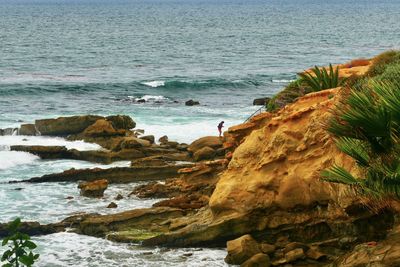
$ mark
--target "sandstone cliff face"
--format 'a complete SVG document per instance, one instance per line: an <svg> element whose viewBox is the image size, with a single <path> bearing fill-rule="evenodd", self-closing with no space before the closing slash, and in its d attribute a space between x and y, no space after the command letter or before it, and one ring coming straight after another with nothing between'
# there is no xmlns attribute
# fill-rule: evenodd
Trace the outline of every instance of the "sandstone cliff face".
<svg viewBox="0 0 400 267"><path fill-rule="evenodd" d="M275 208L288 210L298 207L306 207L316 204L325 204L330 201L343 205L347 205L349 201L341 187L320 181L320 174L322 170L331 166L335 162L350 169L354 167L351 159L338 151L333 140L324 129L324 125L329 119L329 109L333 108L337 100L337 89L332 89L306 95L293 104L289 105L260 124L258 129L252 131L235 150L227 170L222 174L210 201L210 207L216 217L229 213L244 213L261 208Z"/></svg>

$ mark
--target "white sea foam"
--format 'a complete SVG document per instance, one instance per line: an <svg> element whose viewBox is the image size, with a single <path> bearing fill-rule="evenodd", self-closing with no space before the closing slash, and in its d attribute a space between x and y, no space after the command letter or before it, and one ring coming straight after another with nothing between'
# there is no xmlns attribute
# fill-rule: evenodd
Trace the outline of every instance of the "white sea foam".
<svg viewBox="0 0 400 267"><path fill-rule="evenodd" d="M291 80L285 79L273 79L272 82L275 83L289 83L294 81L296 80L290 79Z"/></svg>
<svg viewBox="0 0 400 267"><path fill-rule="evenodd" d="M38 245L37 252L41 255L38 262L38 266L50 267L69 266L77 266L77 261L79 266L83 267L124 266L166 267L204 267L213 266L217 267L228 266L224 261L227 252L223 249L191 248L146 248L135 245L116 243L103 239L66 232L37 237L32 238Z"/></svg>
<svg viewBox="0 0 400 267"><path fill-rule="evenodd" d="M0 170L3 170L17 166L25 164L30 164L34 162L35 161L39 160L39 157L29 153L24 152L10 151L0 151Z"/></svg>
<svg viewBox="0 0 400 267"><path fill-rule="evenodd" d="M92 143L88 143L83 141L68 141L63 138L58 137L38 136L28 136L14 135L12 136L0 136L0 147L4 146L19 145L32 145L55 146L64 146L68 149L75 149L83 151L88 150L96 150L101 149L101 146Z"/></svg>
<svg viewBox="0 0 400 267"><path fill-rule="evenodd" d="M165 81L160 80L156 80L155 81L143 82L142 84L150 87L154 87L153 88L165 86Z"/></svg>

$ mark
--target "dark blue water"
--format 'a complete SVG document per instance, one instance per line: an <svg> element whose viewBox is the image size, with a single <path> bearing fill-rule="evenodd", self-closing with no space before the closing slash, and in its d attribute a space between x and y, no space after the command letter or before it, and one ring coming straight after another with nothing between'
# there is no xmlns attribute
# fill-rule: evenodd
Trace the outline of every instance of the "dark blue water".
<svg viewBox="0 0 400 267"><path fill-rule="evenodd" d="M227 121L228 126L244 120L254 109L251 105L253 98L272 95L281 89L287 81L295 78L296 72L317 64L339 63L356 57L370 57L382 51L399 46L400 6L399 1L229 1L55 1L27 1L0 1L0 127L7 127L38 118L69 114L97 113L101 114L126 113L135 117L141 127L161 135L162 131L185 141L190 133L194 137L215 132L214 124L221 120ZM184 106L184 100L196 99L203 105L189 108ZM132 100L143 97L151 100L144 104L135 104ZM183 134L175 134L174 127L192 130Z"/></svg>

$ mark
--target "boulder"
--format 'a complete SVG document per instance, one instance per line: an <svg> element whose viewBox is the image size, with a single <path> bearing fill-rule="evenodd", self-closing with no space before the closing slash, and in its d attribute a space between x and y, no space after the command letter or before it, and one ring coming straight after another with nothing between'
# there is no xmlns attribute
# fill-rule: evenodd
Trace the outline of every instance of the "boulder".
<svg viewBox="0 0 400 267"><path fill-rule="evenodd" d="M80 193L82 196L98 198L99 197L103 197L104 193L108 186L108 182L105 178L100 180L96 180L91 182L83 182L79 183L78 188L80 189Z"/></svg>
<svg viewBox="0 0 400 267"><path fill-rule="evenodd" d="M136 148L147 147L151 146L151 142L147 140L139 138L133 137L126 137L121 141L120 146L121 149L132 149Z"/></svg>
<svg viewBox="0 0 400 267"><path fill-rule="evenodd" d="M126 115L112 115L114 116L110 116L106 117L106 120L110 122L115 129L120 130L118 129L129 130L135 128L136 124L131 117L130 117Z"/></svg>
<svg viewBox="0 0 400 267"><path fill-rule="evenodd" d="M197 105L201 104L197 101L195 101L191 99L191 100L186 101L185 104L187 106L191 106Z"/></svg>
<svg viewBox="0 0 400 267"><path fill-rule="evenodd" d="M165 136L160 137L158 141L159 141L160 144L164 144L168 142L168 136L164 135Z"/></svg>
<svg viewBox="0 0 400 267"><path fill-rule="evenodd" d="M225 259L225 262L229 264L240 265L253 256L261 252L258 244L256 240L255 240L249 235L245 235L241 237L227 242L227 252L228 254Z"/></svg>
<svg viewBox="0 0 400 267"><path fill-rule="evenodd" d="M34 136L38 133L37 132L36 128L34 124L22 124L20 127L19 134L22 135Z"/></svg>
<svg viewBox="0 0 400 267"><path fill-rule="evenodd" d="M150 142L150 144L154 144L155 143L155 139L154 135L148 135L139 137L141 139L146 140Z"/></svg>
<svg viewBox="0 0 400 267"><path fill-rule="evenodd" d="M258 98L253 100L253 105L259 105L266 106L271 99L272 98L266 97L262 98Z"/></svg>
<svg viewBox="0 0 400 267"><path fill-rule="evenodd" d="M36 128L41 135L60 136L66 136L72 134L77 134L83 131L98 120L104 118L100 116L90 115L85 115L83 116L60 117L55 119L48 119L36 120L35 123Z"/></svg>
<svg viewBox="0 0 400 267"><path fill-rule="evenodd" d="M218 149L222 147L223 143L221 138L217 136L207 136L198 139L191 143L189 147L188 146L188 151L194 153L199 150L205 147L209 147L213 149Z"/></svg>
<svg viewBox="0 0 400 267"><path fill-rule="evenodd" d="M267 267L271 266L271 264L270 259L268 255L262 253L258 253L247 260L242 264L241 263L240 267Z"/></svg>
<svg viewBox="0 0 400 267"><path fill-rule="evenodd" d="M111 202L107 207L108 208L117 208L118 207L116 203L115 202Z"/></svg>
<svg viewBox="0 0 400 267"><path fill-rule="evenodd" d="M83 133L83 137L107 137L119 135L124 135L126 131L118 131L113 127L112 123L108 121L103 119L99 119L93 124L86 128Z"/></svg>
<svg viewBox="0 0 400 267"><path fill-rule="evenodd" d="M210 147L206 146L208 147L204 147L196 151L193 156L195 160L195 161L208 160L213 159L216 155L216 151Z"/></svg>

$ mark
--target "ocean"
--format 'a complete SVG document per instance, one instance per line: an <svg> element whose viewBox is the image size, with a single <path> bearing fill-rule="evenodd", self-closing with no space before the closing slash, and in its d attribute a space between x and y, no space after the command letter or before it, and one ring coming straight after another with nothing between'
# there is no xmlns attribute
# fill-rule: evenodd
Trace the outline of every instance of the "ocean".
<svg viewBox="0 0 400 267"><path fill-rule="evenodd" d="M272 96L296 77L296 73L313 66L341 63L360 57L371 57L385 50L400 48L400 2L396 0L377 1L367 0L351 1L281 0L250 1L228 0L144 0L140 1L58 0L0 0L0 128L15 127L23 123L31 123L36 119L83 114L128 114L137 122L137 127L157 137L168 135L171 140L188 143L203 135L218 135L216 125L223 120L228 127L242 122L260 107L251 105L254 98ZM185 266L224 266L225 250L219 249L145 250L136 246L112 243L104 240L63 233L36 238L42 255L39 266ZM136 184L111 186L104 200L96 201L81 198L75 184L57 183L36 185L21 184L17 185L0 184L0 222L8 221L16 216L45 223L54 222L80 211L107 213L106 205L118 193L127 194ZM0 182L27 178L72 168L96 167L100 165L68 160L45 161L27 153L9 151L9 145L18 144L60 144L81 149L97 149L94 145L81 142L68 142L60 138L9 136L0 136ZM150 207L156 200L129 199L119 203L118 211L140 207ZM185 106L185 101L192 99L200 102L199 106ZM111 166L127 166L130 162L119 162Z"/></svg>

